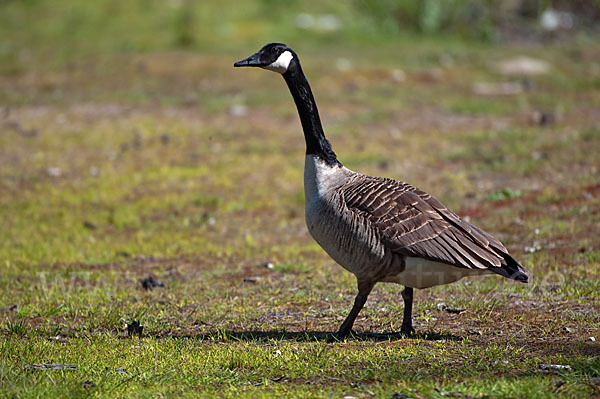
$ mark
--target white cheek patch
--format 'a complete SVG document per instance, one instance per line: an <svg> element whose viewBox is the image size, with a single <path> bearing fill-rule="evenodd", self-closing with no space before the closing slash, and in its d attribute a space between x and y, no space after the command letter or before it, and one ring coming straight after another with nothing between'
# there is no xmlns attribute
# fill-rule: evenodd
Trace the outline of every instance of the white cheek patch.
<svg viewBox="0 0 600 399"><path fill-rule="evenodd" d="M292 53L289 51L284 51L274 62L269 65L264 67L266 69L277 72L281 74L285 73L293 57Z"/></svg>

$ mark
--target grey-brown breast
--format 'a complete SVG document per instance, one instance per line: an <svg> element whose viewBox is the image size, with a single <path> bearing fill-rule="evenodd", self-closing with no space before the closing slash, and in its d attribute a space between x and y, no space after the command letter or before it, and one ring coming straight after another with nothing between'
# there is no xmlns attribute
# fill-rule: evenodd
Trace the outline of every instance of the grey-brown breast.
<svg viewBox="0 0 600 399"><path fill-rule="evenodd" d="M383 244L393 252L401 255L422 258L465 268L482 269L504 267L508 253L505 247L488 233L465 221L449 210L435 198L409 184L386 178L372 177L359 174L339 189L341 196L349 211L367 219L378 232Z"/></svg>

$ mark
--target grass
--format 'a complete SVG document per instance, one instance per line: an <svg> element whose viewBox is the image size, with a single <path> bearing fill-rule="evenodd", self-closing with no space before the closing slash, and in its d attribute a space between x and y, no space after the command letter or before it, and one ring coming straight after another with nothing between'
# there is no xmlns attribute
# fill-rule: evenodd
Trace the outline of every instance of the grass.
<svg viewBox="0 0 600 399"><path fill-rule="evenodd" d="M0 49L0 104L0 293L0 396L13 397L212 397L360 397L565 398L600 396L600 328L599 163L594 154L600 153L598 64L600 51L596 41L581 36L543 46L509 44L491 47L448 39L379 36L381 43L345 30L328 45L327 34L281 30L281 36L297 48L316 96L326 130L342 163L361 172L403 179L431 193L456 212L496 235L535 276L528 286L492 277L469 280L417 292L414 311L417 336L406 340L372 334L399 331L402 311L401 287L378 284L356 324L357 336L330 344L325 339L345 318L355 294L355 278L335 264L309 236L304 225L302 176L304 144L293 103L280 77L261 71L233 71L232 62L250 54L271 37L276 27L224 6L234 32L223 49L188 29L214 29L219 10L210 5L191 22L175 11L162 13L168 24L149 11L128 21L137 31L125 36L128 11L109 23L104 40L95 36L102 26L80 22L98 18L87 5L63 1L54 8L43 2L10 2L0 5L4 22L51 12L50 23L19 34L15 24L0 24L0 30L13 40ZM549 61L553 73L528 78L531 89L509 96L482 96L472 93L474 83L519 80L499 74L494 63L523 53ZM59 14L67 9L82 36L67 34ZM146 292L140 281L149 275L166 284ZM77 369L31 369L32 364L74 364ZM340 57L350 62L350 72L330 67ZM551 113L552 121L540 125L535 112ZM140 334L127 334L134 320L144 326ZM457 315L444 311L440 303L466 310ZM56 49L60 55L54 63L39 62ZM541 369L542 364L569 365L570 369Z"/></svg>

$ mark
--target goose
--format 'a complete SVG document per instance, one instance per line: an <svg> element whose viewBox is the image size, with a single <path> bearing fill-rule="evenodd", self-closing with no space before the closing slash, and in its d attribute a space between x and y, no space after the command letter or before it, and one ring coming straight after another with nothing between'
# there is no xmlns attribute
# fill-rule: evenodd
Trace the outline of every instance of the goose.
<svg viewBox="0 0 600 399"><path fill-rule="evenodd" d="M488 233L461 218L432 196L410 184L389 178L368 176L348 169L341 164L324 133L315 100L296 53L291 47L281 43L269 43L249 57L235 63L233 67L256 67L280 73L287 84L297 108L306 143L306 151L304 172L305 218L309 233L333 260L356 276L358 289L353 306L334 337L343 338L352 332L352 326L377 282L395 283L403 286L404 313L399 335L408 336L415 333L412 323L413 290L452 283L468 276L495 274L520 282L528 283L530 273L510 255L504 245Z"/></svg>

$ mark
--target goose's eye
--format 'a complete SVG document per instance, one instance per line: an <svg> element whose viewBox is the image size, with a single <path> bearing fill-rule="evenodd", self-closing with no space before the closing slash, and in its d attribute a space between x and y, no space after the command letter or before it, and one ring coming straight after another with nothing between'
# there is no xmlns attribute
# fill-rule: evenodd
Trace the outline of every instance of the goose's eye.
<svg viewBox="0 0 600 399"><path fill-rule="evenodd" d="M278 50L276 47L273 47L271 50L272 54L277 54Z"/></svg>

